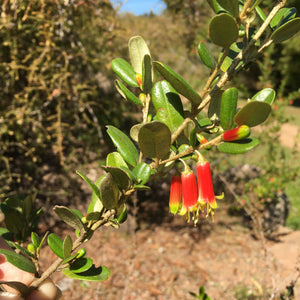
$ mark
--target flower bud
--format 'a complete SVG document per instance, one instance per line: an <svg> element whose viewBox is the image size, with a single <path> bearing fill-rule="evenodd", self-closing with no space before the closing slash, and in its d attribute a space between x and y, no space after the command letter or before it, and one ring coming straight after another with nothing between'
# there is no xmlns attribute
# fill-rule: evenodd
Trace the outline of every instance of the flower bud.
<svg viewBox="0 0 300 300"><path fill-rule="evenodd" d="M196 135L197 139L201 145L206 145L204 144L208 143L208 141L202 134L198 133ZM213 146L209 146L205 147L205 149L211 149L212 147Z"/></svg>
<svg viewBox="0 0 300 300"><path fill-rule="evenodd" d="M182 188L181 177L176 175L174 175L171 180L170 192L169 203L169 212L173 214L176 214L179 210L181 206L182 198Z"/></svg>
<svg viewBox="0 0 300 300"><path fill-rule="evenodd" d="M142 75L140 73L136 73L135 76L135 78L140 88L142 89Z"/></svg>
<svg viewBox="0 0 300 300"><path fill-rule="evenodd" d="M146 101L146 95L144 93L140 93L139 96L140 101L141 99L141 101L143 105Z"/></svg>
<svg viewBox="0 0 300 300"><path fill-rule="evenodd" d="M223 137L224 141L233 141L242 139L248 137L250 134L250 128L246 125L242 125L238 127L224 132Z"/></svg>

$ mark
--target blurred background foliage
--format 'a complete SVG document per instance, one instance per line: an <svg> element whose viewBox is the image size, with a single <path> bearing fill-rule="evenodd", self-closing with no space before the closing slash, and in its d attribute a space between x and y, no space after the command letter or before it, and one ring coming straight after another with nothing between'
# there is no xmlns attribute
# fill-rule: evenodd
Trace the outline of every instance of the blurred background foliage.
<svg viewBox="0 0 300 300"><path fill-rule="evenodd" d="M167 6L166 10L160 16L150 13L139 17L129 13L119 13L108 0L2 0L0 8L1 15L0 28L0 198L9 195L27 194L37 189L39 198L57 199L61 190L71 200L78 192L77 184L80 179L73 179L74 171L78 166L99 160L110 148L110 142L106 140L105 125L112 124L127 132L134 121L140 117L131 105L123 102L113 86L114 75L111 70L110 61L118 56L129 60L127 44L130 37L134 35L142 35L149 45L153 58L162 61L171 67L200 92L210 71L200 61L196 48L199 41L207 41L209 49L217 54L220 49L210 44L207 31L209 18L213 13L205 0L164 0ZM238 86L240 99L250 97L261 88L273 87L283 100L280 106L286 106L290 99L295 104L299 103L300 41L299 36L291 39L287 42L270 47L248 70L235 79L234 84ZM300 12L300 1L290 0L287 6L296 8ZM273 5L271 0L264 0L261 7L267 11ZM281 115L280 124L289 120ZM267 140L278 144L274 138Z"/></svg>

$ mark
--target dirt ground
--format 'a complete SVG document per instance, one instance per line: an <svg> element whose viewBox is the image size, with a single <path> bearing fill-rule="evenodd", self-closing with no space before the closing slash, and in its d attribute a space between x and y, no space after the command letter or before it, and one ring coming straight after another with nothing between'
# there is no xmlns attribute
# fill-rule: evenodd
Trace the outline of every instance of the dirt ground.
<svg viewBox="0 0 300 300"><path fill-rule="evenodd" d="M97 266L105 264L111 271L110 277L107 281L99 282L82 282L66 278L60 273L56 273L53 277L64 293L62 299L128 300L143 299L171 300L182 299L194 299L188 292L197 292L200 286L204 286L207 293L212 299L278 299L279 293L283 291L297 275L296 267L300 268L300 231L293 231L283 228L274 236L274 240L256 240L248 229L242 226L240 218L227 216L225 209L221 207L213 224L204 219L202 224L195 227L176 216L171 222L150 226L146 229L135 231L135 224L133 216L120 230L106 228L96 233L94 238L87 245L87 255L92 258ZM52 259L52 253L43 253L45 267ZM295 287L296 299L300 299L300 279Z"/></svg>

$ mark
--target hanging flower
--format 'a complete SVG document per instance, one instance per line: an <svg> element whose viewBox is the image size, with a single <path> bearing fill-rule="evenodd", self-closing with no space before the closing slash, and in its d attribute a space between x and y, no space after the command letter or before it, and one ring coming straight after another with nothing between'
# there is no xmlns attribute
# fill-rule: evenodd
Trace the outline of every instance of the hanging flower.
<svg viewBox="0 0 300 300"><path fill-rule="evenodd" d="M215 196L213 186L210 166L209 162L206 160L204 158L200 153L197 153L198 155L197 165L196 170L197 168L198 190L198 201L199 209L203 211L205 207L207 212L207 217L210 213L213 218L214 211L217 207L217 204L216 199L221 199L223 198L223 194L220 196Z"/></svg>
<svg viewBox="0 0 300 300"><path fill-rule="evenodd" d="M180 210L182 201L182 189L181 176L175 175L174 175L171 180L170 194L169 203L169 212L173 214L175 214Z"/></svg>
<svg viewBox="0 0 300 300"><path fill-rule="evenodd" d="M184 164L184 170L181 174L182 192L182 205L181 209L179 213L181 215L186 215L189 222L190 218L190 212L193 212L197 210L197 183L195 175L184 161L182 161Z"/></svg>

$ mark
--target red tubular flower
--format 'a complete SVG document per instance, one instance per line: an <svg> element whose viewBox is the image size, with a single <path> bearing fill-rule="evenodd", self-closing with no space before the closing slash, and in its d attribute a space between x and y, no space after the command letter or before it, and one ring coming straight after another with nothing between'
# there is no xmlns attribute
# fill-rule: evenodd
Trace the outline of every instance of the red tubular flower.
<svg viewBox="0 0 300 300"><path fill-rule="evenodd" d="M201 145L206 145L204 144L208 143L208 141L202 134L198 133L196 135L197 139ZM211 149L212 147L213 146L208 146L204 148L208 150Z"/></svg>
<svg viewBox="0 0 300 300"><path fill-rule="evenodd" d="M170 194L169 203L169 212L173 214L176 214L179 210L181 206L182 198L182 188L181 177L179 176L174 175L171 180Z"/></svg>
<svg viewBox="0 0 300 300"><path fill-rule="evenodd" d="M224 141L233 141L242 139L249 136L250 134L250 128L246 125L242 125L238 127L224 132L223 137Z"/></svg>
<svg viewBox="0 0 300 300"><path fill-rule="evenodd" d="M207 215L211 214L213 217L214 211L217 207L216 199L222 199L223 195L219 196L215 196L213 186L210 166L209 162L205 160L201 154L199 152L198 156L197 167L196 166L197 171L198 185L198 202L200 206L199 209L203 210L203 209L207 204Z"/></svg>
<svg viewBox="0 0 300 300"><path fill-rule="evenodd" d="M180 215L184 215L188 214L188 221L189 219L189 213L195 211L197 208L197 183L195 175L185 163L185 170L181 173L182 193L182 205L181 209L179 213Z"/></svg>

